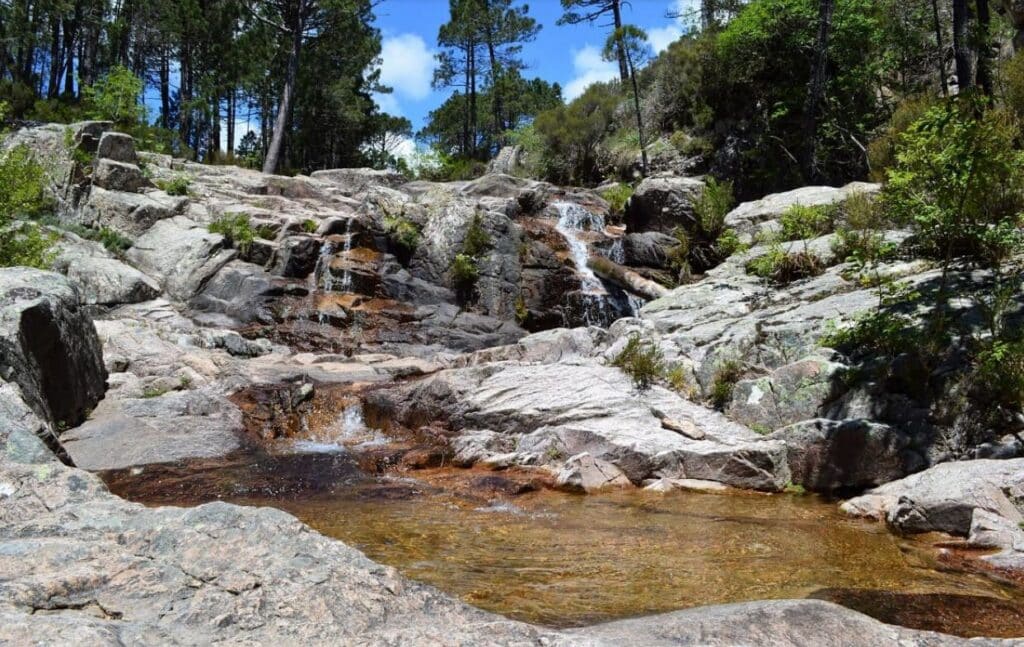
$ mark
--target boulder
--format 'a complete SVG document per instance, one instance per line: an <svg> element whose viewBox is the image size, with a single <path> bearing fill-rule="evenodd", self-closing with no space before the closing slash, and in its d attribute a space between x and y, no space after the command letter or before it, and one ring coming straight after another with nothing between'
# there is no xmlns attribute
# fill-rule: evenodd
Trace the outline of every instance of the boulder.
<svg viewBox="0 0 1024 647"><path fill-rule="evenodd" d="M56 459L55 452L48 447L47 443L68 460L56 440L49 426L26 404L20 388L16 383L0 380L0 463L7 461L27 464L50 463Z"/></svg>
<svg viewBox="0 0 1024 647"><path fill-rule="evenodd" d="M499 173L485 175L466 184L460 191L465 195L475 197L515 198L523 190L535 183L526 179Z"/></svg>
<svg viewBox="0 0 1024 647"><path fill-rule="evenodd" d="M274 264L274 273L287 278L305 278L313 272L319 261L324 242L318 238L309 236L289 236L283 240L278 249Z"/></svg>
<svg viewBox="0 0 1024 647"><path fill-rule="evenodd" d="M151 182L144 176L138 166L133 164L106 159L100 159L96 162L92 177L93 184L107 190L134 193L143 188L152 186Z"/></svg>
<svg viewBox="0 0 1024 647"><path fill-rule="evenodd" d="M732 400L727 409L727 415L732 419L757 430L770 431L805 420L820 416L831 401L840 395L844 389L841 378L848 367L825 356L815 355L781 367L761 378L740 380L733 389Z"/></svg>
<svg viewBox="0 0 1024 647"><path fill-rule="evenodd" d="M625 221L629 233L637 233L651 231L670 233L677 227L681 227L688 232L694 232L698 224L694 214L694 203L701 195L705 186L703 181L694 178L670 177L645 178L638 186L626 206Z"/></svg>
<svg viewBox="0 0 1024 647"><path fill-rule="evenodd" d="M211 233L204 227L185 217L178 216L157 222L146 234L138 238L126 256L134 265L157 280L171 297L183 301L189 300L225 265L235 257L236 251L226 248L223 236Z"/></svg>
<svg viewBox="0 0 1024 647"><path fill-rule="evenodd" d="M780 219L783 214L795 205L813 206L826 206L842 202L855 193L876 194L881 190L881 185L861 182L855 182L839 188L822 186L803 187L783 193L771 194L755 201L742 203L726 216L725 224L738 232L744 242L749 242L763 229L774 229L773 224Z"/></svg>
<svg viewBox="0 0 1024 647"><path fill-rule="evenodd" d="M632 485L628 477L614 465L606 461L595 458L588 453L582 453L568 459L556 479L556 485L560 488L573 491L593 493L609 489L628 487Z"/></svg>
<svg viewBox="0 0 1024 647"><path fill-rule="evenodd" d="M346 168L315 171L310 175L314 179L329 183L337 187L343 195L352 196L363 192L373 186L381 186L391 188L397 188L408 181L402 174L391 171L366 168Z"/></svg>
<svg viewBox="0 0 1024 647"><path fill-rule="evenodd" d="M23 268L0 269L0 379L17 384L26 404L50 429L42 440L57 450L53 433L80 424L105 394L107 374L103 361L101 343L92 322L81 307L78 293L66 279L58 274Z"/></svg>
<svg viewBox="0 0 1024 647"><path fill-rule="evenodd" d="M146 301L156 298L161 292L159 284L138 270L110 256L101 245L79 239L71 234L65 234L66 242L61 244L59 254L54 264L54 269L65 275L77 288L82 302L88 305L111 306Z"/></svg>
<svg viewBox="0 0 1024 647"><path fill-rule="evenodd" d="M171 218L184 212L189 204L188 198L170 196L157 192L142 194L108 190L98 186L93 186L86 202L77 213L76 220L81 224L95 228L107 227L133 238L145 234L156 222Z"/></svg>
<svg viewBox="0 0 1024 647"><path fill-rule="evenodd" d="M861 419L836 421L819 419L801 422L782 429L770 436L785 442L788 465L793 483L800 485L811 491L830 492L843 489L871 487L901 478L925 466L924 458L913 447L910 435L889 426Z"/></svg>
<svg viewBox="0 0 1024 647"><path fill-rule="evenodd" d="M982 510L1011 520L1020 519L1020 503L1016 503L1006 493L1013 491L1024 492L1024 458L1005 460L978 460L943 463L902 479L885 484L844 503L841 507L848 514L886 520L897 531L911 533L938 531L964 536L969 534L976 510Z"/></svg>
<svg viewBox="0 0 1024 647"><path fill-rule="evenodd" d="M671 266L670 255L671 251L679 245L679 241L674 237L660 232L627 233L622 239L623 257L623 265L645 267L660 269L667 269Z"/></svg>
<svg viewBox="0 0 1024 647"><path fill-rule="evenodd" d="M203 286L201 290L190 302L191 307L205 316L212 315L221 315L233 321L244 324L257 322L266 323L273 322L272 306L275 298L287 293L299 290L306 291L306 286L279 285L278 280L258 266L238 260L234 260L228 263L211 277Z"/></svg>
<svg viewBox="0 0 1024 647"><path fill-rule="evenodd" d="M134 138L127 134L111 131L107 131L100 136L96 152L96 157L100 159L105 159L134 165L138 162L137 158Z"/></svg>

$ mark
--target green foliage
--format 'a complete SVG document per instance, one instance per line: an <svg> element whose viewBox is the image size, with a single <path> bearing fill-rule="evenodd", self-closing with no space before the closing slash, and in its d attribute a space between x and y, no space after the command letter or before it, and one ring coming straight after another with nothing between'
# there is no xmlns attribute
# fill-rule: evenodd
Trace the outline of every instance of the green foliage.
<svg viewBox="0 0 1024 647"><path fill-rule="evenodd" d="M806 249L794 251L786 251L779 242L773 242L765 253L747 263L746 271L750 274L773 281L778 284L787 284L797 280L819 275L824 271L824 264L819 257Z"/></svg>
<svg viewBox="0 0 1024 647"><path fill-rule="evenodd" d="M134 242L114 229L103 227L96 229L75 223L60 222L57 218L49 217L42 218L43 224L68 231L84 239L100 243L110 252L116 256L120 257L133 246Z"/></svg>
<svg viewBox="0 0 1024 647"><path fill-rule="evenodd" d="M1007 108L1019 119L1024 119L1024 50L1015 52L1015 55L1004 63L1001 70L1001 76L1004 102Z"/></svg>
<svg viewBox="0 0 1024 647"><path fill-rule="evenodd" d="M52 205L45 192L47 179L43 167L34 159L31 151L26 146L18 146L4 153L0 160L0 226L7 224L14 217L36 217L51 209Z"/></svg>
<svg viewBox="0 0 1024 647"><path fill-rule="evenodd" d="M526 305L525 299L521 295L517 297L515 304L515 318L517 323L521 326L529 319L529 311Z"/></svg>
<svg viewBox="0 0 1024 647"><path fill-rule="evenodd" d="M634 193L634 188L628 184L622 183L618 183L613 186L607 188L601 191L601 197L609 203L611 214L623 214L627 203Z"/></svg>
<svg viewBox="0 0 1024 647"><path fill-rule="evenodd" d="M311 234L315 233L319 228L319 222L313 219L304 219L301 224L302 231L306 233Z"/></svg>
<svg viewBox="0 0 1024 647"><path fill-rule="evenodd" d="M726 228L715 243L717 251L721 258L725 259L735 254L743 252L747 250L748 246L740 240L736 231L731 228Z"/></svg>
<svg viewBox="0 0 1024 647"><path fill-rule="evenodd" d="M675 365L664 369L664 377L671 389L676 392L686 397L690 397L694 390L685 367L681 365Z"/></svg>
<svg viewBox="0 0 1024 647"><path fill-rule="evenodd" d="M984 396L985 400L1018 412L1024 410L1024 340L995 340L981 351L976 358L973 379L975 391Z"/></svg>
<svg viewBox="0 0 1024 647"><path fill-rule="evenodd" d="M255 228L255 236L260 239L265 240L275 240L277 236L277 229L269 224L261 224Z"/></svg>
<svg viewBox="0 0 1024 647"><path fill-rule="evenodd" d="M833 231L836 214L836 209L826 206L807 206L799 204L793 204L780 218L781 230L781 240L786 241L813 239Z"/></svg>
<svg viewBox="0 0 1024 647"><path fill-rule="evenodd" d="M547 179L564 184L594 184L602 179L599 156L599 147L605 137L611 133L615 118L615 112L621 98L615 87L609 84L596 83L592 85L579 97L566 106L560 106L538 115L534 123L534 128L544 142L543 160L541 164Z"/></svg>
<svg viewBox="0 0 1024 647"><path fill-rule="evenodd" d="M935 105L935 99L927 94L907 97L897 105L884 131L869 143L867 155L871 178L876 181L881 182L885 180L888 170L894 166L896 162L897 146L904 133L925 114L927 110Z"/></svg>
<svg viewBox="0 0 1024 647"><path fill-rule="evenodd" d="M421 236L421 232L419 228L416 224L404 217L399 215L394 216L386 215L383 220L383 227L386 234L396 243L406 251L410 253L414 252L419 244Z"/></svg>
<svg viewBox="0 0 1024 647"><path fill-rule="evenodd" d="M169 195L174 196L185 196L189 195L191 181L187 176L182 175L178 175L168 180L159 180L155 182L158 188L164 191Z"/></svg>
<svg viewBox="0 0 1024 647"><path fill-rule="evenodd" d="M732 182L720 182L712 177L707 180L704 190L694 203L694 213L697 219L704 237L709 240L717 240L724 230L725 218L735 205Z"/></svg>
<svg viewBox="0 0 1024 647"><path fill-rule="evenodd" d="M807 494L805 487L799 484L795 484L789 481L783 488L784 493L796 495L801 496Z"/></svg>
<svg viewBox="0 0 1024 647"><path fill-rule="evenodd" d="M735 386L743 376L745 370L742 363L734 359L728 359L719 363L714 374L710 391L710 402L717 410L724 410L731 401Z"/></svg>
<svg viewBox="0 0 1024 647"><path fill-rule="evenodd" d="M43 229L38 223L21 221L0 223L0 267L22 266L43 269L50 269L55 258L55 254L52 250L53 244L57 241L57 236Z"/></svg>
<svg viewBox="0 0 1024 647"><path fill-rule="evenodd" d="M649 389L663 374L665 369L662 352L654 345L643 341L638 333L633 333L622 350L612 361L611 365L621 370L629 376L637 389L643 391Z"/></svg>
<svg viewBox="0 0 1024 647"><path fill-rule="evenodd" d="M896 165L890 172L884 195L887 207L895 221L913 225L922 252L943 262L945 268L959 255L990 265L998 265L1015 249L1021 212L1024 208L1024 154L1012 146L1020 135L1016 122L1004 111L990 108L979 117L979 106L969 99L959 99L930 109L901 136Z"/></svg>
<svg viewBox="0 0 1024 647"><path fill-rule="evenodd" d="M460 293L466 294L471 293L479 278L479 269L476 261L472 256L460 253L456 255L451 266L450 271L453 284Z"/></svg>
<svg viewBox="0 0 1024 647"><path fill-rule="evenodd" d="M148 386L143 389L142 398L149 399L160 397L171 391L171 389L164 387L152 386Z"/></svg>
<svg viewBox="0 0 1024 647"><path fill-rule="evenodd" d="M841 206L843 217L835 232L836 236L831 247L835 256L844 261L853 262L860 271L893 257L897 250L895 243L887 243L882 230L888 225L883 208L880 202L863 193L854 193Z"/></svg>
<svg viewBox="0 0 1024 647"><path fill-rule="evenodd" d="M493 244L491 238L483 226L481 214L476 211L463 239L462 254L475 258L479 256L490 248Z"/></svg>
<svg viewBox="0 0 1024 647"><path fill-rule="evenodd" d="M209 232L223 235L228 244L236 247L243 255L247 254L254 240L254 233L249 215L242 213L224 214L212 222L208 227Z"/></svg>
<svg viewBox="0 0 1024 647"><path fill-rule="evenodd" d="M146 110L140 100L144 87L144 82L125 67L115 65L109 73L92 85L82 88L82 96L91 109L94 118L112 121L116 124L123 127L135 126L145 122Z"/></svg>

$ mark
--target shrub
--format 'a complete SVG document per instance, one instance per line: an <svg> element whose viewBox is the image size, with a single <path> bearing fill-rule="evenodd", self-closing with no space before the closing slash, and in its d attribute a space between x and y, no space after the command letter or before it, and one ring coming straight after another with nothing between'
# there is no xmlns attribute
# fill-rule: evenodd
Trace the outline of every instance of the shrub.
<svg viewBox="0 0 1024 647"><path fill-rule="evenodd" d="M155 184L169 195L174 196L188 196L190 187L190 181L186 176L179 175L167 180L158 180Z"/></svg>
<svg viewBox="0 0 1024 647"><path fill-rule="evenodd" d="M630 337L622 351L612 360L611 365L621 370L631 378L636 388L642 391L646 390L663 375L664 369L663 356L660 350L652 344L645 344L638 333L634 333Z"/></svg>
<svg viewBox="0 0 1024 647"><path fill-rule="evenodd" d="M709 240L716 240L724 230L725 218L735 204L732 182L719 182L714 178L709 178L704 189L694 204L694 212L704 236Z"/></svg>
<svg viewBox="0 0 1024 647"><path fill-rule="evenodd" d="M517 323L521 326L526 322L529 317L529 311L526 305L525 299L521 295L516 299L515 306L515 318Z"/></svg>
<svg viewBox="0 0 1024 647"><path fill-rule="evenodd" d="M144 87L143 81L126 68L121 66L115 66L108 74L92 85L81 88L83 97L95 118L112 121L120 126L135 126L145 122L146 110L140 100Z"/></svg>
<svg viewBox="0 0 1024 647"><path fill-rule="evenodd" d="M945 270L957 256L965 256L977 262L996 265L1013 249L1004 237L1017 229L1024 206L1024 153L1013 147L1020 134L1015 121L1004 111L996 109L983 110L973 99L960 98L929 109L900 139L896 166L890 170L884 193L885 203L896 221L913 225L922 253L941 260Z"/></svg>
<svg viewBox="0 0 1024 647"><path fill-rule="evenodd" d="M715 244L716 249L721 258L725 259L735 254L743 252L748 249L748 245L741 242L736 231L729 227L722 232Z"/></svg>
<svg viewBox="0 0 1024 647"><path fill-rule="evenodd" d="M777 242L771 245L767 252L747 263L746 270L750 274L767 279L779 284L787 284L797 280L819 275L824 271L824 263L813 253L806 249L798 251L787 251Z"/></svg>
<svg viewBox="0 0 1024 647"><path fill-rule="evenodd" d="M479 271L476 260L471 256L464 254L457 254L451 266L451 274L453 285L464 297L471 293L479 278Z"/></svg>
<svg viewBox="0 0 1024 647"><path fill-rule="evenodd" d="M484 227L480 211L476 211L463 239L462 254L475 258L479 256L490 248L492 244L491 238Z"/></svg>
<svg viewBox="0 0 1024 647"><path fill-rule="evenodd" d="M622 183L618 183L615 185L605 189L601 193L601 197L609 203L612 214L620 214L624 213L625 207L634 192L634 188L628 184Z"/></svg>
<svg viewBox="0 0 1024 647"><path fill-rule="evenodd" d="M35 161L30 150L24 146L17 146L0 157L0 225L5 224L15 217L36 217L53 207L45 194L46 178L43 167Z"/></svg>
<svg viewBox="0 0 1024 647"><path fill-rule="evenodd" d="M265 240L274 240L277 236L277 232L276 228L268 224L261 224L255 228L255 236L260 239Z"/></svg>
<svg viewBox="0 0 1024 647"><path fill-rule="evenodd" d="M1024 119L1024 51L1018 51L1013 57L1004 63L1001 72L1001 77L1003 88L1004 101L1008 109L1012 111L1019 119Z"/></svg>
<svg viewBox="0 0 1024 647"><path fill-rule="evenodd" d="M691 396L694 389L690 382L686 369L681 365L675 365L665 370L664 377L671 389L678 393L687 397Z"/></svg>
<svg viewBox="0 0 1024 647"><path fill-rule="evenodd" d="M844 261L851 261L863 268L888 259L895 255L897 245L885 242L885 237L881 230L886 226L882 204L863 193L854 193L840 207L843 214L842 223L836 229L836 237L832 244L832 248L836 257Z"/></svg>
<svg viewBox="0 0 1024 647"><path fill-rule="evenodd" d="M780 218L781 230L781 239L787 241L812 239L828 233L833 230L836 216L836 209L824 206L809 206L794 204Z"/></svg>
<svg viewBox="0 0 1024 647"><path fill-rule="evenodd" d="M410 253L416 250L419 243L421 235L420 229L416 224L401 216L385 216L383 220L383 226L384 230L393 241Z"/></svg>
<svg viewBox="0 0 1024 647"><path fill-rule="evenodd" d="M1024 408L1024 341L1018 340L1012 341L996 340L978 354L975 362L974 375L974 390L988 401L1018 412Z"/></svg>
<svg viewBox="0 0 1024 647"><path fill-rule="evenodd" d="M228 244L236 247L243 255L247 254L254 240L254 231L251 225L249 214L241 213L235 214L225 214L213 221L208 227L209 232L223 235Z"/></svg>
<svg viewBox="0 0 1024 647"><path fill-rule="evenodd" d="M43 229L38 223L18 221L0 226L0 267L22 266L43 269L50 269L55 257L52 247L56 240L56 235Z"/></svg>
<svg viewBox="0 0 1024 647"><path fill-rule="evenodd" d="M306 233L312 234L316 232L319 228L319 224L316 220L312 219L306 219L302 221L301 226L302 230Z"/></svg>
<svg viewBox="0 0 1024 647"><path fill-rule="evenodd" d="M734 359L722 361L718 366L714 374L710 391L710 402L717 410L724 410L731 401L735 386L743 376L744 370L742 363Z"/></svg>
<svg viewBox="0 0 1024 647"><path fill-rule="evenodd" d="M909 97L900 102L894 111L884 132L870 142L867 148L867 156L871 179L881 182L885 180L887 172L896 163L897 146L900 139L909 128L924 115L927 110L934 105L935 100L928 94Z"/></svg>

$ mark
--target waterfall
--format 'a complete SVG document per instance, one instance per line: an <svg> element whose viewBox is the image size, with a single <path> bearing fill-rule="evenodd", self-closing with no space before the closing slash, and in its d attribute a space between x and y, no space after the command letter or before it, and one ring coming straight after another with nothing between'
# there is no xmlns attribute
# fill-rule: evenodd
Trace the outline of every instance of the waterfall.
<svg viewBox="0 0 1024 647"><path fill-rule="evenodd" d="M303 453L326 453L343 451L347 448L358 449L363 449L387 443L388 439L377 430L367 426L364 419L362 405L359 401L346 406L336 420L330 425L315 433L308 433L308 438L295 441L292 446L294 450Z"/></svg>
<svg viewBox="0 0 1024 647"><path fill-rule="evenodd" d="M310 296L315 308L316 300L316 292L320 290L327 292L331 291L333 287L333 276L330 270L330 262L335 253L335 248L334 243L329 240L325 239L322 243L316 264L313 272L311 276L312 284L312 288L310 292ZM318 321L321 326L327 324L327 317L321 310L318 314Z"/></svg>
<svg viewBox="0 0 1024 647"><path fill-rule="evenodd" d="M352 248L352 241L353 235L351 231L352 222L355 218L347 218L346 224L342 254L343 258L347 260ZM341 285L341 292L348 293L352 291L352 276L347 261L344 267Z"/></svg>
<svg viewBox="0 0 1024 647"><path fill-rule="evenodd" d="M604 222L602 217L593 214L577 204L562 202L552 203L559 213L559 218L556 229L567 242L576 268L581 277L581 286L584 292L600 295L606 294L604 286L588 265L589 257L589 249L587 243L580 238L579 234L584 231L600 230L604 228Z"/></svg>
<svg viewBox="0 0 1024 647"><path fill-rule="evenodd" d="M625 265L625 253L623 239L620 237L615 240L609 249L607 255L608 259L617 264L621 265Z"/></svg>

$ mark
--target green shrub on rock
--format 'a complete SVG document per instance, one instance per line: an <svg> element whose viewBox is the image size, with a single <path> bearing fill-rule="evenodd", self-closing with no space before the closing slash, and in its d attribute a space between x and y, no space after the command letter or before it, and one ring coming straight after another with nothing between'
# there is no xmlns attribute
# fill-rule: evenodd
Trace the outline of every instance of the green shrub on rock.
<svg viewBox="0 0 1024 647"><path fill-rule="evenodd" d="M155 183L161 190L165 191L168 195L175 196L185 196L189 195L190 185L190 180L184 176L180 175L168 180L159 180Z"/></svg>
<svg viewBox="0 0 1024 647"><path fill-rule="evenodd" d="M664 375L665 371L662 352L651 343L644 343L639 334L634 333L629 339L621 352L612 360L611 365L625 372L632 380L637 390L645 391Z"/></svg>
<svg viewBox="0 0 1024 647"><path fill-rule="evenodd" d="M410 253L414 252L418 246L420 241L421 233L419 228L416 224L402 216L392 216L386 215L383 220L383 227L386 234L396 243Z"/></svg>
<svg viewBox="0 0 1024 647"><path fill-rule="evenodd" d="M208 227L208 231L224 236L228 244L234 246L244 255L248 252L255 238L255 234L248 214L239 213L237 214L225 214L212 222Z"/></svg>
<svg viewBox="0 0 1024 647"><path fill-rule="evenodd" d="M27 220L41 216L53 207L45 192L46 177L43 168L33 158L28 148L21 146L7 151L0 159L0 266L25 266L46 269L51 265L54 256L50 250L57 237L42 228L38 223Z"/></svg>

